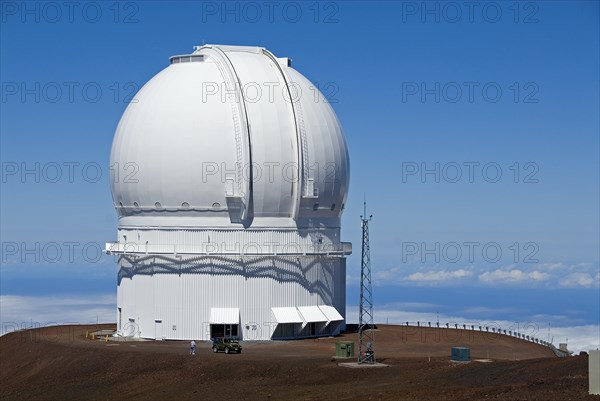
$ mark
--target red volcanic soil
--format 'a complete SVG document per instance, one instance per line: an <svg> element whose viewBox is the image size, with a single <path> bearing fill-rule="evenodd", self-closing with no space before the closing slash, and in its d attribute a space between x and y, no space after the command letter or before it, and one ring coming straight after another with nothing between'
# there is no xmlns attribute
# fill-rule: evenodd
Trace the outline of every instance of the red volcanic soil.
<svg viewBox="0 0 600 401"><path fill-rule="evenodd" d="M114 327L114 325L60 326L17 332L0 337L0 400L143 400L166 399L189 400L197 399L300 400L416 400L420 401L463 400L600 400L588 394L587 357L582 356L558 358L546 347L506 336L476 331L380 325L376 333L375 351L377 359L390 366L384 368L352 369L338 366L339 361L332 361L336 340L357 340L357 334L347 334L334 338L270 342L244 342L242 354L212 354L209 342L198 342L196 356L189 355L187 341L158 341L110 342L86 339L85 332ZM456 364L449 361L451 346L467 346L471 348L472 364ZM489 363L477 359L492 359Z"/></svg>

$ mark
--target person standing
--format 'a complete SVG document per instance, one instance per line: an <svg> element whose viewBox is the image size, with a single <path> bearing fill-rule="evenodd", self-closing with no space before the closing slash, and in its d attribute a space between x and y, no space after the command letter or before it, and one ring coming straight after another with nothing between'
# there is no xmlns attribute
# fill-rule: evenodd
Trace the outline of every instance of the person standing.
<svg viewBox="0 0 600 401"><path fill-rule="evenodd" d="M195 355L196 344L194 340L193 339L190 343L190 353L191 355Z"/></svg>

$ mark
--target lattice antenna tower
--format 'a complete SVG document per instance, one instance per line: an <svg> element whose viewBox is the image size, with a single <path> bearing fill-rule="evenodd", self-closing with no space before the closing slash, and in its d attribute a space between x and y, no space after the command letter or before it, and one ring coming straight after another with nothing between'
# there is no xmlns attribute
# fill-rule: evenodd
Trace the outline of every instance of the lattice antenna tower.
<svg viewBox="0 0 600 401"><path fill-rule="evenodd" d="M373 303L372 298L371 270L370 259L369 230L368 225L370 220L372 219L372 215L367 216L366 201L366 197L364 203L364 212L361 216L362 230L361 276L359 318L358 339L358 364L366 363L375 364L374 343Z"/></svg>

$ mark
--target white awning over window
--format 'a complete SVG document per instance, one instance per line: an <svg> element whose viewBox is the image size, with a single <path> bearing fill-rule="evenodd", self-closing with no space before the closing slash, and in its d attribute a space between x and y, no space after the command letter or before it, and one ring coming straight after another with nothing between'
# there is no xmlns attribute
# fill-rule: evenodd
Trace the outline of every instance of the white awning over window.
<svg viewBox="0 0 600 401"><path fill-rule="evenodd" d="M271 309L276 321L281 324L286 323L303 323L303 320L298 311L296 307L275 307Z"/></svg>
<svg viewBox="0 0 600 401"><path fill-rule="evenodd" d="M211 308L210 320L210 324L239 324L239 308Z"/></svg>
<svg viewBox="0 0 600 401"><path fill-rule="evenodd" d="M297 308L305 323L316 322L327 322L328 320L324 313L320 310L318 306L302 306Z"/></svg>
<svg viewBox="0 0 600 401"><path fill-rule="evenodd" d="M326 305L320 305L319 307L320 309L327 318L327 321L330 322L335 321L339 321L343 320L343 318L339 312L334 307Z"/></svg>

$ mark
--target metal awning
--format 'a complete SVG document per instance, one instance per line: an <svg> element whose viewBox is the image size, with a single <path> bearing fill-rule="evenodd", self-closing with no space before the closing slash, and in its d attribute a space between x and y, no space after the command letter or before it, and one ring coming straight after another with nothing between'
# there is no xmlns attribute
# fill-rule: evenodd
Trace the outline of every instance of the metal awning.
<svg viewBox="0 0 600 401"><path fill-rule="evenodd" d="M210 324L239 324L239 308L211 308L210 319Z"/></svg>
<svg viewBox="0 0 600 401"><path fill-rule="evenodd" d="M317 322L327 322L328 320L324 313L320 310L318 306L302 306L297 308L299 312L303 319L304 323Z"/></svg>
<svg viewBox="0 0 600 401"><path fill-rule="evenodd" d="M319 308L327 318L328 322L344 320L340 313L337 310L337 309L331 306L325 305L320 305Z"/></svg>
<svg viewBox="0 0 600 401"><path fill-rule="evenodd" d="M296 307L273 307L271 309L276 320L278 324L289 323L302 323L304 322L298 311Z"/></svg>

